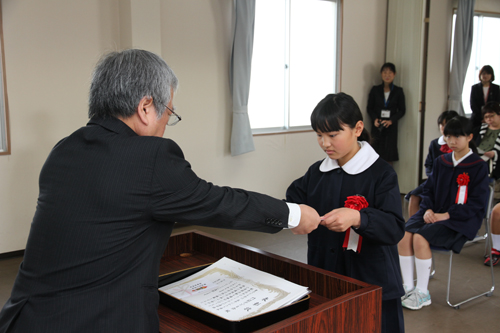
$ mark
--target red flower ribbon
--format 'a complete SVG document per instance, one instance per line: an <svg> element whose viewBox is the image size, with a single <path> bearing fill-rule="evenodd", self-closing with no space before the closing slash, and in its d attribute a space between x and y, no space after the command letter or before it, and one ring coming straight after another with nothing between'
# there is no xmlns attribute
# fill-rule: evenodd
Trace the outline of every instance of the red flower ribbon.
<svg viewBox="0 0 500 333"><path fill-rule="evenodd" d="M343 246L344 250L349 249L359 253L361 249L362 237L355 232L351 232L351 227L346 230ZM348 196L345 202L345 207L359 211L364 208L368 207L369 205L365 198L359 194L354 196Z"/></svg>
<svg viewBox="0 0 500 333"><path fill-rule="evenodd" d="M452 152L452 151L446 143L442 145L441 144L440 151L444 153L448 153Z"/></svg>
<svg viewBox="0 0 500 333"><path fill-rule="evenodd" d="M467 200L468 184L470 182L470 178L467 173L463 173L459 175L458 175L457 179L458 189L456 199L456 203L459 204L465 204Z"/></svg>

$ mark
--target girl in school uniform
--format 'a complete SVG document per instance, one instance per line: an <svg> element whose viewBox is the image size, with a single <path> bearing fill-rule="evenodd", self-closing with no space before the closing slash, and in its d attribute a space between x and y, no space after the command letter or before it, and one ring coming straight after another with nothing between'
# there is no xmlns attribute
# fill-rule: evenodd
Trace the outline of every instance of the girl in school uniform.
<svg viewBox="0 0 500 333"><path fill-rule="evenodd" d="M397 245L404 233L404 220L402 216L401 198L396 174L393 168L378 155L368 142L370 137L364 126L362 115L358 106L351 96L341 93L328 95L318 103L311 116L311 125L316 133L319 146L328 154L326 158L313 164L304 176L294 181L289 187L286 194L287 201L296 203L307 204L316 209L322 218L321 226L308 235L308 263L315 266L383 287L382 308L382 332L404 332L404 322L400 297L404 294L400 272Z"/></svg>
<svg viewBox="0 0 500 333"><path fill-rule="evenodd" d="M435 159L439 156L443 154L451 152L450 148L449 148L444 139L443 131L447 121L453 118L459 114L455 111L451 110L449 111L443 111L439 116L437 121L441 136L431 141L429 147L427 156L424 164L427 177L429 176L432 171L433 164ZM416 188L408 193L405 198L408 202L408 216L410 217L418 211L421 200L420 194L422 193L425 182Z"/></svg>
<svg viewBox="0 0 500 333"><path fill-rule="evenodd" d="M481 225L489 193L488 165L469 147L475 148L472 132L472 124L466 117L458 116L448 121L444 130L444 136L452 152L438 157L434 163L433 170L425 184L419 211L407 220L405 236L398 246L404 286L406 293L402 300L402 305L408 309L417 310L432 303L428 287L432 260L431 245L440 247L459 253L466 241L474 238ZM414 269L417 274L417 286L414 285Z"/></svg>

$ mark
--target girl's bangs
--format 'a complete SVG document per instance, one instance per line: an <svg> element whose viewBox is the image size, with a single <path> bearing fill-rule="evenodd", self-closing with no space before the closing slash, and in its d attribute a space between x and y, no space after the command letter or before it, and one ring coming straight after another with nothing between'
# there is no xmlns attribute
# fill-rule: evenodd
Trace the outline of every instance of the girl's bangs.
<svg viewBox="0 0 500 333"><path fill-rule="evenodd" d="M320 103L313 112L311 116L311 126L315 132L320 132L324 133L333 132L339 131L343 129L339 121L338 115L335 109L329 105L327 105L331 103Z"/></svg>
<svg viewBox="0 0 500 333"><path fill-rule="evenodd" d="M463 129L462 124L458 121L451 121L455 119L451 119L446 125L443 132L444 135L447 136L449 135L458 137L459 136L466 136Z"/></svg>

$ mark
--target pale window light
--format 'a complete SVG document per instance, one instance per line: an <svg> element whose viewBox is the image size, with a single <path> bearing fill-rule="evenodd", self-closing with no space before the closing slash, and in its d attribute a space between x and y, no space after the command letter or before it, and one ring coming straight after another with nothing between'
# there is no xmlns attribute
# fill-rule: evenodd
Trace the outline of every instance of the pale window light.
<svg viewBox="0 0 500 333"><path fill-rule="evenodd" d="M256 7L250 90L248 106L251 127L254 134L285 131L310 129L310 114L318 102L327 94L336 92L338 57L338 21L339 5L338 1L314 0L257 0Z"/></svg>
<svg viewBox="0 0 500 333"><path fill-rule="evenodd" d="M500 43L496 42L498 33L500 30L500 15L481 13L475 13L473 23L473 42L471 56L464 83L462 95L462 102L465 114L469 116L472 112L470 105L470 100L471 86L479 82L479 70L485 65L491 65L494 71L496 79L494 83L499 85L500 77ZM456 19L456 14L453 15L453 28L453 33ZM453 43L452 50L451 59L453 59ZM454 33L452 36L452 44L454 40Z"/></svg>

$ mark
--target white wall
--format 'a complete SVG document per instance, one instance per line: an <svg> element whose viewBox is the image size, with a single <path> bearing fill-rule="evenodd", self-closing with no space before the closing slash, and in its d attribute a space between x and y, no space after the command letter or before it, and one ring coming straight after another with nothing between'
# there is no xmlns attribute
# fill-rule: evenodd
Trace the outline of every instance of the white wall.
<svg viewBox="0 0 500 333"><path fill-rule="evenodd" d="M229 151L231 108L228 74L230 50L232 0L213 0L197 1L175 0L149 0L153 12L137 23L129 17L133 17L136 0L130 0L132 13L127 13L121 0L85 0L76 1L54 0L46 1L26 0L4 1L2 2L7 84L9 100L12 155L0 157L0 253L24 249L38 194L38 175L47 155L56 142L87 122L88 81L92 70L101 53L127 46L144 47L137 35L137 24L147 24L149 20L161 20L150 23L159 28L161 55L172 67L180 79L180 88L173 101L184 119L179 125L167 129L165 136L172 138L178 142L198 175L217 184L246 188L282 198L289 183L304 173L309 165L323 157L323 153L317 145L314 133L281 134L255 137L256 151L231 158ZM385 58L385 45L387 0L344 1L342 43L341 90L353 96L365 112L369 89L379 77L378 71ZM148 44L155 49L158 44L156 37Z"/></svg>
<svg viewBox="0 0 500 333"><path fill-rule="evenodd" d="M87 0L83 1L66 1L58 0L48 1L23 0L19 1L2 1L3 26L6 69L6 83L9 105L11 144L12 155L0 156L0 253L24 249L38 194L38 175L46 157L56 142L87 122L87 100L89 79L93 66L103 51L115 48L119 29L114 1Z"/></svg>

